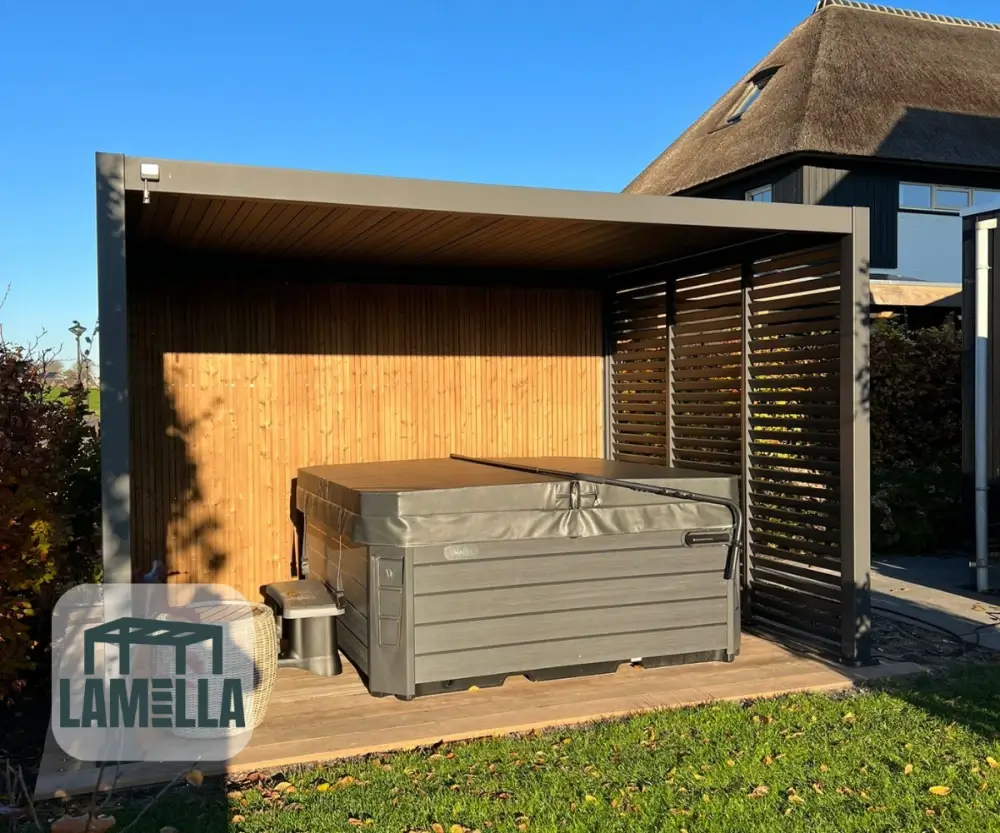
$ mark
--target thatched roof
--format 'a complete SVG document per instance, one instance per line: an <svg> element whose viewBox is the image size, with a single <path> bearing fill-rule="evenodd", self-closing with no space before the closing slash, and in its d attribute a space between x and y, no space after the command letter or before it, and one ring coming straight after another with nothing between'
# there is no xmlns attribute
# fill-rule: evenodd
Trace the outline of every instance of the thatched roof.
<svg viewBox="0 0 1000 833"><path fill-rule="evenodd" d="M1000 167L1000 25L890 9L849 0L820 0L817 9L682 135L625 189L629 193L674 194L781 156L800 152L882 158L930 164ZM726 122L759 74L776 70L757 100L737 122Z"/></svg>

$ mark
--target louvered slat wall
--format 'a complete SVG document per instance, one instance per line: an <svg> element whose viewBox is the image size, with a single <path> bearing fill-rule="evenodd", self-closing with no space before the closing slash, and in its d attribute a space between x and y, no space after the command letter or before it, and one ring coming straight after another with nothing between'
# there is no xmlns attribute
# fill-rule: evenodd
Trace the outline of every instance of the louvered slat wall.
<svg viewBox="0 0 1000 833"><path fill-rule="evenodd" d="M672 407L673 429L672 444L674 463L679 467L739 475L741 468L742 313L741 273L738 267L707 274L677 279L675 286L675 323L671 347L673 386Z"/></svg>
<svg viewBox="0 0 1000 833"><path fill-rule="evenodd" d="M667 324L667 283L663 281L618 292L612 301L610 326L612 343L611 424L613 458L624 461L668 464L667 371L667 355L669 331Z"/></svg>
<svg viewBox="0 0 1000 833"><path fill-rule="evenodd" d="M839 405L840 387L840 248L828 248L757 261L747 273L739 266L618 291L613 301L611 326L612 450L615 459L669 464L685 468L742 475L746 493L748 559L744 579L748 587L747 611L756 626L833 651L839 646L841 586L839 473L840 469Z"/></svg>
<svg viewBox="0 0 1000 833"><path fill-rule="evenodd" d="M840 249L832 248L755 263L749 302L748 410L749 414L749 572L752 614L755 624L794 638L804 638L835 651L840 645L841 564L840 541Z"/></svg>

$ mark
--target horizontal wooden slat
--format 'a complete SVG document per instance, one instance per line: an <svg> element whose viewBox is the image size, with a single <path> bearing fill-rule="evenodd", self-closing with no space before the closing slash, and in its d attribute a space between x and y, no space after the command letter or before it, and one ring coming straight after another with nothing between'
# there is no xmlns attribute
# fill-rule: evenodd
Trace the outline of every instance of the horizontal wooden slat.
<svg viewBox="0 0 1000 833"><path fill-rule="evenodd" d="M839 516L812 514L796 509L789 510L777 508L767 505L765 501L752 501L753 517L762 521L785 522L795 527L801 526L803 533L823 530L835 532L839 531L840 521ZM826 540L837 540L839 536L835 538Z"/></svg>
<svg viewBox="0 0 1000 833"><path fill-rule="evenodd" d="M833 329L839 318L839 304L828 304L801 309L795 309L772 312L761 312L751 315L750 322L753 327L778 324L807 321L817 322L817 329Z"/></svg>
<svg viewBox="0 0 1000 833"><path fill-rule="evenodd" d="M729 305L718 309L696 309L689 311L678 309L675 316L678 326L689 325L710 321L715 328L730 327L736 328L740 326L741 312L738 306Z"/></svg>
<svg viewBox="0 0 1000 833"><path fill-rule="evenodd" d="M829 263L839 263L841 254L838 248L830 247L821 247L774 257L769 259L762 259L755 262L754 267L755 276L765 275L780 270L785 270L804 265L811 266Z"/></svg>
<svg viewBox="0 0 1000 833"><path fill-rule="evenodd" d="M828 499L807 499L799 497L783 495L769 495L755 492L751 489L750 504L752 511L755 507L764 505L788 509L808 516L829 518L830 523L834 525L840 522L840 504Z"/></svg>
<svg viewBox="0 0 1000 833"><path fill-rule="evenodd" d="M656 454L652 453L638 454L619 452L616 448L615 453L615 459L625 462L641 463L648 464L664 464L666 458L664 449L662 453Z"/></svg>
<svg viewBox="0 0 1000 833"><path fill-rule="evenodd" d="M802 569L803 575L783 570L782 565L758 559L753 564L751 571L754 583L765 582L769 585L775 585L787 590L791 594L801 594L809 600L818 599L828 604L828 609L837 610L841 589L838 582L834 584L828 581L820 581L813 578L807 569ZM826 578L831 577L827 573Z"/></svg>
<svg viewBox="0 0 1000 833"><path fill-rule="evenodd" d="M662 422L665 412L665 408L658 413L629 413L617 410L613 411L613 422L615 425L622 424L635 424L639 425L647 423L655 425L660 424L665 428Z"/></svg>
<svg viewBox="0 0 1000 833"><path fill-rule="evenodd" d="M780 275L776 274L763 279L759 278L755 281L752 297L756 302L788 294L801 293L805 294L835 289L839 292L840 286L840 274L832 274L820 277L812 277L809 270L802 269Z"/></svg>
<svg viewBox="0 0 1000 833"><path fill-rule="evenodd" d="M780 337L794 336L814 338L834 336L839 339L838 321L832 321L828 322L800 321L793 320L788 322L782 322L771 324L757 324L751 327L749 334L750 341L755 344L759 341L764 341Z"/></svg>
<svg viewBox="0 0 1000 833"><path fill-rule="evenodd" d="M757 548L753 558L763 564L772 564L774 568L792 572L798 571L839 587L841 583L840 568L840 562L835 559L815 554L809 554L797 553L786 550L761 546Z"/></svg>
<svg viewBox="0 0 1000 833"><path fill-rule="evenodd" d="M829 544L791 539L784 535L778 535L753 526L751 517L751 526L749 533L752 541L758 541L764 545L776 547L792 552L812 553L834 559L839 559L840 555L839 549Z"/></svg>

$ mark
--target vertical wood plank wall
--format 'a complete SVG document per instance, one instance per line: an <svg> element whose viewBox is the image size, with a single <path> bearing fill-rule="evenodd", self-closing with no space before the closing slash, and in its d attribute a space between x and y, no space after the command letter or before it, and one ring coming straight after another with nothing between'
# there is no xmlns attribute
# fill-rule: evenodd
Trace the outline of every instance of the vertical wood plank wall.
<svg viewBox="0 0 1000 833"><path fill-rule="evenodd" d="M591 290L317 284L263 288L207 284L194 291L153 280L129 290L132 456L133 563L144 570L157 558L183 574L176 580L226 583L257 600L261 584L291 577L295 539L291 516L291 481L299 466L444 456L449 454L602 456L602 314L600 293Z"/></svg>

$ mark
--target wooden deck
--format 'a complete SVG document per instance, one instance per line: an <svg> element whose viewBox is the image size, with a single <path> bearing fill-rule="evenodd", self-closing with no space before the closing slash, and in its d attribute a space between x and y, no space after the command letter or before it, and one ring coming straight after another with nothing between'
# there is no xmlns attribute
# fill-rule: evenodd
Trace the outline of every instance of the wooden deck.
<svg viewBox="0 0 1000 833"><path fill-rule="evenodd" d="M255 732L249 746L228 763L202 765L205 774L262 770L432 745L437 743L584 723L646 711L727 699L762 698L795 691L827 691L845 689L865 680L920 672L922 667L909 663L888 663L864 669L849 669L792 653L776 644L744 634L742 653L733 664L710 663L647 670L626 665L611 675L532 683L522 677L510 678L502 687L429 696L407 703L391 698L374 698L369 695L346 659L342 676L327 679L296 670L280 670L265 721ZM50 731L36 786L35 800L92 792L98 772L94 764L71 760L57 747ZM120 768L118 789L168 782L184 767L173 762L128 764ZM110 769L105 772L103 789L109 787L115 773Z"/></svg>

